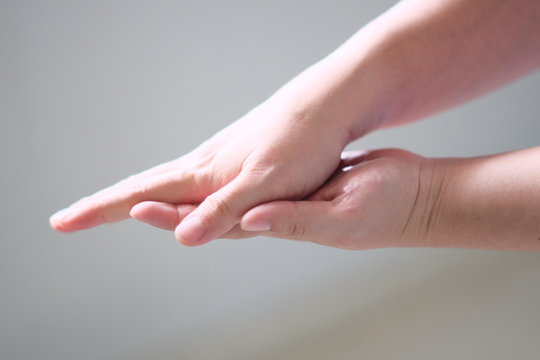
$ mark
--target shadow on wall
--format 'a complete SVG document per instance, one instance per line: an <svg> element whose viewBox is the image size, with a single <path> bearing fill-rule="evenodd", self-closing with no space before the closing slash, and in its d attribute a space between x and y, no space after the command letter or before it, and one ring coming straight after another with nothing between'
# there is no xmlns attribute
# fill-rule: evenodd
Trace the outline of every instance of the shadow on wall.
<svg viewBox="0 0 540 360"><path fill-rule="evenodd" d="M298 293L283 300L282 305L269 316L253 319L247 324L235 324L233 315L227 332L206 334L196 350L187 344L185 337L178 337L178 345L147 358L167 360L178 359L210 360L219 359L251 360L344 359L395 359L400 358L435 359L516 358L534 358L533 354L540 352L536 334L527 331L527 322L531 323L530 328L540 320L535 306L540 298L538 291L533 297L526 287L538 274L538 254L484 252L478 251L458 252L452 263L430 269L422 276L407 278L411 273L399 265L382 274L370 274L371 283L367 285L365 279L356 283L357 287L351 287L351 282L344 282L340 279L322 279L329 286L323 293L306 295ZM372 297L365 291L372 291L378 282L384 287L392 287L384 296ZM531 309L530 317L523 319L523 306ZM244 334L253 334L248 339ZM350 277L350 273L342 275Z"/></svg>

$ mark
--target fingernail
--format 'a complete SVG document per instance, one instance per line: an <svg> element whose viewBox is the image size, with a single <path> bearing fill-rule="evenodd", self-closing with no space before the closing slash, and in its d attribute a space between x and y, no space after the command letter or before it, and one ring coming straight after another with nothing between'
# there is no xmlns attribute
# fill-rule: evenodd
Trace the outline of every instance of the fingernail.
<svg viewBox="0 0 540 360"><path fill-rule="evenodd" d="M260 232L269 231L271 228L270 223L264 220L260 220L258 221L246 223L241 224L241 228L245 231L256 232Z"/></svg>
<svg viewBox="0 0 540 360"><path fill-rule="evenodd" d="M203 236L205 232L205 228L203 222L197 217L190 217L181 222L179 226L177 227L175 232L177 239L181 240L186 243L197 243Z"/></svg>
<svg viewBox="0 0 540 360"><path fill-rule="evenodd" d="M61 220L65 218L71 211L71 209L67 208L65 208L55 213L50 217L50 221L51 223L60 221Z"/></svg>

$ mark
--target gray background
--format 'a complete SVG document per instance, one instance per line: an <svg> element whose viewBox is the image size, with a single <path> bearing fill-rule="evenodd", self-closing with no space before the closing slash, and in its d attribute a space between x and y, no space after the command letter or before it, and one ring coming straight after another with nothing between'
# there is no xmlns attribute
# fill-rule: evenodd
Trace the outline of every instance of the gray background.
<svg viewBox="0 0 540 360"><path fill-rule="evenodd" d="M172 234L129 221L70 235L57 234L48 228L48 215L80 197L145 168L183 154L266 98L291 77L335 48L360 27L391 5L393 1L176 1L0 1L0 151L2 157L0 251L0 359L8 359L394 359L533 359L540 353L540 321L539 254L529 253L419 249L393 249L353 252L275 239L220 240L199 248L179 247ZM477 101L417 124L376 133L355 143L354 148L401 147L429 156L472 156L538 145L540 75L534 75Z"/></svg>

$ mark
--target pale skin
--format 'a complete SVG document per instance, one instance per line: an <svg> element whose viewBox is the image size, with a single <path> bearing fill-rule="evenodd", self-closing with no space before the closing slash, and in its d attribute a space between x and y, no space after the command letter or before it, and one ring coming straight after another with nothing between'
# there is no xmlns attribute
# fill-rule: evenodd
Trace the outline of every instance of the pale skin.
<svg viewBox="0 0 540 360"><path fill-rule="evenodd" d="M240 238L260 235L312 242L345 249L367 249L387 247L449 247L509 250L540 250L540 147L475 158L427 158L399 149L385 149L363 152L346 152L334 175L317 191L302 201L274 201L255 207L243 216L240 224L224 235L229 238ZM155 202L143 202L132 208L131 215L136 219L166 230L172 230L197 206L191 205L174 205Z"/></svg>
<svg viewBox="0 0 540 360"><path fill-rule="evenodd" d="M539 250L540 152L538 148L474 159L428 159L400 150L379 150L359 156L351 154L342 162L340 154L349 142L376 129L411 122L474 98L536 69L540 64L540 2L533 0L498 1L490 0L404 0L362 29L339 48L289 82L263 103L186 155L138 174L77 202L51 218L51 225L58 231L76 231L132 217L174 231L177 239L185 245L200 245L220 237L245 237L260 234L309 241L350 249L408 246L453 247L529 250ZM351 167L345 172L340 170L344 165Z"/></svg>

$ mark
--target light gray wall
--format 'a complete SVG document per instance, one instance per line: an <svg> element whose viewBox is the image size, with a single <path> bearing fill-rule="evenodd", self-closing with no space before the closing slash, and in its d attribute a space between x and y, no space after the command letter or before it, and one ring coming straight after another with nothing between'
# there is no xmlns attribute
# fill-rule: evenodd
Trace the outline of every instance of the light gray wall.
<svg viewBox="0 0 540 360"><path fill-rule="evenodd" d="M540 353L539 254L423 249L350 252L313 245L265 238L238 241L220 240L198 249L176 245L171 234L130 221L71 235L56 234L48 226L48 215L70 202L139 170L183 154L271 94L280 85L338 45L362 25L391 5L393 1L236 0L232 1L74 1L0 0L0 152L2 168L0 222L0 359L20 359L192 359L196 360L233 359L533 359ZM431 156L470 156L538 145L540 76L535 75L471 104L417 124L374 134L353 144L358 148L397 146Z"/></svg>

